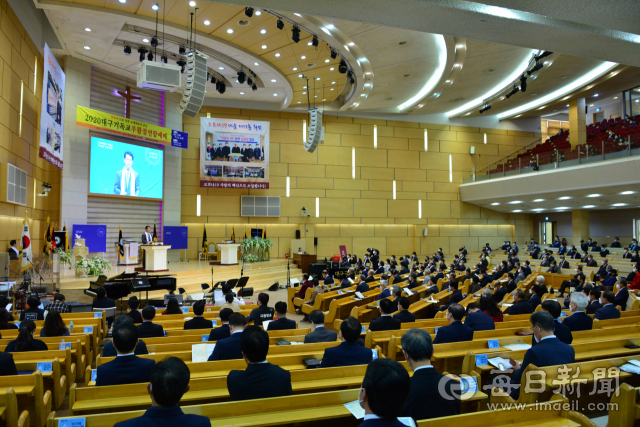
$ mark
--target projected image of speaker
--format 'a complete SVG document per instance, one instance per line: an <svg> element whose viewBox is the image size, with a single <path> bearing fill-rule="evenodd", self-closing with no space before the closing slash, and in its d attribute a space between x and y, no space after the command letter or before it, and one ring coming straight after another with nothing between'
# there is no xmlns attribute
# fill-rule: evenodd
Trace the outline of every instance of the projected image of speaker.
<svg viewBox="0 0 640 427"><path fill-rule="evenodd" d="M183 114L193 118L197 116L203 104L206 92L207 78L207 64L208 56L194 50L187 53L186 76L186 81L182 100L177 108Z"/></svg>
<svg viewBox="0 0 640 427"><path fill-rule="evenodd" d="M313 108L309 110L310 114L310 121L308 137L304 144L304 149L309 152L314 152L320 142L324 140L323 130L322 125L322 113L318 108Z"/></svg>

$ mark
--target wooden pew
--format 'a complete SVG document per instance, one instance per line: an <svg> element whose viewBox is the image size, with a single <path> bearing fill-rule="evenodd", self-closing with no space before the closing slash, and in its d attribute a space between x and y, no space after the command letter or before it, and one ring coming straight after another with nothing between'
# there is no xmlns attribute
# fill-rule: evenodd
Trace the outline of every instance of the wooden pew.
<svg viewBox="0 0 640 427"><path fill-rule="evenodd" d="M637 398L639 394L639 389L623 382L616 391L617 393L611 397L611 406L609 410L607 427L633 427L636 419L640 418L640 405Z"/></svg>
<svg viewBox="0 0 640 427"><path fill-rule="evenodd" d="M30 423L29 411L23 411L19 413L16 395L14 389L10 388L5 392L0 395L0 419L2 419L7 427L11 427L15 426L20 427L28 427Z"/></svg>
<svg viewBox="0 0 640 427"><path fill-rule="evenodd" d="M94 324L79 325L74 322L74 328L70 328L67 323L71 336L90 335L90 340L89 351L99 348L101 344L100 331L95 325L99 323L100 319L95 319ZM19 331L15 329L2 330L2 339L16 339ZM36 321L36 330L34 331L35 337L39 339L41 329L43 325L43 321ZM92 333L84 333L84 326L93 326L94 328ZM93 358L93 351L91 354ZM39 326L37 323L41 323ZM84 353L87 355L90 353Z"/></svg>
<svg viewBox="0 0 640 427"><path fill-rule="evenodd" d="M31 374L27 375L7 376L0 376L0 395L4 395L12 388L17 398L17 408L18 412L27 411L30 415L31 427L44 427L47 417L52 408L52 395L50 390L45 390L43 378L39 370Z"/></svg>
<svg viewBox="0 0 640 427"><path fill-rule="evenodd" d="M79 334L75 335L72 335L68 337L38 337L38 339L44 342L48 345L55 345L49 349L57 349L56 344L60 344L62 339L69 343L79 341L82 349L81 353L84 357L84 363L87 365L91 365L93 361L93 351L91 348L92 341L91 340L91 335L87 334ZM0 341L0 348L3 348L15 339L13 338L2 338ZM79 366L79 361L76 357L76 365ZM79 371L82 368L78 367Z"/></svg>
<svg viewBox="0 0 640 427"><path fill-rule="evenodd" d="M25 370L30 370L35 371L38 362L51 362L57 359L66 378L66 386L64 390L66 392L71 384L75 383L76 377L76 366L71 356L71 350L68 348L64 350L35 351L25 352L20 352L12 353L16 365L20 364L22 366L31 365L31 368L27 367L23 369L18 368L18 371ZM43 372L43 377L47 378L50 376Z"/></svg>
<svg viewBox="0 0 640 427"><path fill-rule="evenodd" d="M83 348L79 339L75 341L66 341L66 343L71 345L70 351L71 359L72 363L75 363L76 368L76 372L81 375L83 374L84 370L87 365L85 356L82 354ZM49 351L54 350L60 350L60 342L53 343L46 343ZM6 345L0 343L0 351L5 351Z"/></svg>
<svg viewBox="0 0 640 427"><path fill-rule="evenodd" d="M52 406L55 410L60 407L66 394L68 387L68 381L61 363L57 357L52 360L52 372L45 372L40 374L43 380L43 386L45 391L43 395L49 392L53 399ZM15 355L20 353L13 353L15 362L18 372L33 371L33 374L40 373L40 371L36 370L37 362L16 360ZM13 386L13 384L7 384L7 386ZM14 378L12 377L3 377L6 378ZM21 388L17 389L22 392Z"/></svg>

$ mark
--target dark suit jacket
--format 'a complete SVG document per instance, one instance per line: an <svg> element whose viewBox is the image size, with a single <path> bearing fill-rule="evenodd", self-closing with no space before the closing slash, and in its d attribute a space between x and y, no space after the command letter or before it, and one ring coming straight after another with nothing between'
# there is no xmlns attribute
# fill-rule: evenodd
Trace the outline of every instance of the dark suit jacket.
<svg viewBox="0 0 640 427"><path fill-rule="evenodd" d="M583 312L574 312L571 316L564 318L563 323L565 325L572 331L576 331L591 330L592 328L593 320L590 316Z"/></svg>
<svg viewBox="0 0 640 427"><path fill-rule="evenodd" d="M149 321L144 322L137 326L138 330L138 338L146 338L163 337L164 333L162 325L156 324Z"/></svg>
<svg viewBox="0 0 640 427"><path fill-rule="evenodd" d="M116 357L117 353L112 341L106 343L103 348L102 357ZM136 355L149 354L145 343L141 340L139 340L138 344L135 349L134 352Z"/></svg>
<svg viewBox="0 0 640 427"><path fill-rule="evenodd" d="M537 306L541 304L541 297L537 294L533 294L529 299L529 301L528 301L531 306L534 312L537 307Z"/></svg>
<svg viewBox="0 0 640 427"><path fill-rule="evenodd" d="M492 294L492 298L498 303L499 303L503 300L505 295L508 293L508 289L504 287L501 288L497 290Z"/></svg>
<svg viewBox="0 0 640 427"><path fill-rule="evenodd" d="M178 407L165 408L153 406L146 410L143 416L116 423L113 427L174 427L178 426L201 427L211 427L210 419L204 416L189 414L184 414L182 410Z"/></svg>
<svg viewBox="0 0 640 427"><path fill-rule="evenodd" d="M304 343L310 343L331 342L337 340L337 332L335 331L329 330L324 327L317 327L314 331L310 333L305 336Z"/></svg>
<svg viewBox="0 0 640 427"><path fill-rule="evenodd" d="M372 350L361 346L354 342L343 341L341 344L335 347L325 349L320 367L323 368L328 367L351 366L355 365L368 364L372 359Z"/></svg>
<svg viewBox="0 0 640 427"><path fill-rule="evenodd" d="M460 321L453 321L450 325L439 328L435 338L433 341L433 344L440 344L457 342L468 341L472 341L474 331L470 327L466 326Z"/></svg>
<svg viewBox="0 0 640 427"><path fill-rule="evenodd" d="M376 331L399 330L401 327L401 321L392 317L389 315L385 315L373 319L370 323L369 329L372 331Z"/></svg>
<svg viewBox="0 0 640 427"><path fill-rule="evenodd" d="M493 319L489 316L480 310L467 314L464 324L469 327L474 331L491 330L495 330L495 324Z"/></svg>
<svg viewBox="0 0 640 427"><path fill-rule="evenodd" d="M407 310L403 310L393 316L395 319L400 320L401 323L406 323L415 322L415 314L412 313Z"/></svg>
<svg viewBox="0 0 640 427"><path fill-rule="evenodd" d="M150 381L151 372L155 365L155 361L151 359L143 359L134 355L128 356L118 356L113 360L97 367L97 375L96 386L117 385L125 384L146 383Z"/></svg>
<svg viewBox="0 0 640 427"><path fill-rule="evenodd" d="M133 319L133 320L135 324L139 324L143 323L143 320L141 314L138 310L133 310L125 314L129 316Z"/></svg>
<svg viewBox="0 0 640 427"><path fill-rule="evenodd" d="M400 274L398 274L394 279L392 283L392 284L396 284L399 283L404 282L405 279L402 278Z"/></svg>
<svg viewBox="0 0 640 427"><path fill-rule="evenodd" d="M12 353L0 352L0 376L19 375L15 364Z"/></svg>
<svg viewBox="0 0 640 427"><path fill-rule="evenodd" d="M611 319L617 319L621 317L620 312L613 304L607 304L595 312L594 319L604 320Z"/></svg>
<svg viewBox="0 0 640 427"><path fill-rule="evenodd" d="M13 250L14 249L9 249L10 260L16 260L20 259L20 253Z"/></svg>
<svg viewBox="0 0 640 427"><path fill-rule="evenodd" d="M620 306L622 311L626 311L627 301L629 297L629 292L627 288L628 287L624 287L618 291L615 296L615 298L614 305L619 306Z"/></svg>
<svg viewBox="0 0 640 427"><path fill-rule="evenodd" d="M192 319L184 322L184 330L203 329L212 329L213 325L212 321L206 319L202 317L195 317Z"/></svg>
<svg viewBox="0 0 640 427"><path fill-rule="evenodd" d="M273 321L268 324L267 330L271 331L274 330L280 330L297 329L296 322L285 317L281 317Z"/></svg>
<svg viewBox="0 0 640 427"><path fill-rule="evenodd" d="M443 417L447 416L458 415L461 409L461 403L459 399L448 400L439 392L440 388L439 384L445 377L434 368L420 368L415 372L411 379L411 390L402 412L402 417L411 417L415 420L419 420ZM456 396L451 390L458 390L459 386L456 381L452 379L447 379L443 391L448 396Z"/></svg>
<svg viewBox="0 0 640 427"><path fill-rule="evenodd" d="M448 303L443 306L442 305L441 311L448 309L449 306L453 304L457 303L463 300L464 298L461 291L457 290L452 293L452 294L449 299Z"/></svg>
<svg viewBox="0 0 640 427"><path fill-rule="evenodd" d="M524 371L529 364L532 364L539 368L548 366L575 363L575 353L573 348L569 345L563 343L557 338L547 338L538 343L536 346L532 346L525 354L521 368L514 372L511 384L520 384ZM510 395L517 400L519 393L519 388L514 388Z"/></svg>
<svg viewBox="0 0 640 427"><path fill-rule="evenodd" d="M240 339L241 331L233 334L228 338L222 339L217 342L215 347L211 355L209 356L208 361L225 360L239 359L243 359L242 353L240 347Z"/></svg>
<svg viewBox="0 0 640 427"><path fill-rule="evenodd" d="M274 314L275 313L274 309L265 305L261 305L261 306L252 310L250 314L246 319L249 324L252 320L256 326L261 326L263 321L273 320Z"/></svg>
<svg viewBox="0 0 640 427"><path fill-rule="evenodd" d="M364 293L370 290L370 287L365 283L367 282L361 282L356 288L356 292L359 292Z"/></svg>
<svg viewBox="0 0 640 427"><path fill-rule="evenodd" d="M508 313L509 315L528 314L533 313L533 311L532 306L527 302L528 301L522 300L517 302L512 306L511 306Z"/></svg>
<svg viewBox="0 0 640 427"><path fill-rule="evenodd" d="M390 290L388 288L383 291L376 297L376 301L379 300L386 298L387 298L392 295L391 294Z"/></svg>
<svg viewBox="0 0 640 427"><path fill-rule="evenodd" d="M600 309L603 307L598 300L593 300L595 301L590 302L586 309L586 313L589 314L594 314Z"/></svg>
<svg viewBox="0 0 640 427"><path fill-rule="evenodd" d="M209 341L218 341L230 337L230 329L229 324L223 324L222 326L211 330L208 340Z"/></svg>
<svg viewBox="0 0 640 427"><path fill-rule="evenodd" d="M233 370L228 374L227 381L227 386L231 400L236 401L240 400L259 399L292 395L291 376L289 372L278 366L267 363L252 363L243 371Z"/></svg>

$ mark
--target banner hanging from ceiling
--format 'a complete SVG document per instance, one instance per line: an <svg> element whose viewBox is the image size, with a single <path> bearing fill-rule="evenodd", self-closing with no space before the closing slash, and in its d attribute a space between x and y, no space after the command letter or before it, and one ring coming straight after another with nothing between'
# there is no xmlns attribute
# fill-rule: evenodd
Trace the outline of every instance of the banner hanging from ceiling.
<svg viewBox="0 0 640 427"><path fill-rule="evenodd" d="M45 42L44 53L44 66L41 109L40 138L39 145L39 156L60 169L63 169L63 138L65 75L51 51Z"/></svg>
<svg viewBox="0 0 640 427"><path fill-rule="evenodd" d="M200 186L216 188L269 189L269 136L270 122L209 118L202 117L201 122L200 163Z"/></svg>

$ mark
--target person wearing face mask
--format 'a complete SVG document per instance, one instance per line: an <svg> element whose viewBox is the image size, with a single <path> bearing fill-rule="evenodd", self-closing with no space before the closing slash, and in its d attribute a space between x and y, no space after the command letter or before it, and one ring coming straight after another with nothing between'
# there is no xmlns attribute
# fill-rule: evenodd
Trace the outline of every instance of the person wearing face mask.
<svg viewBox="0 0 640 427"><path fill-rule="evenodd" d="M532 313L533 309L526 299L525 294L523 289L517 289L512 293L514 300L513 305L509 309L509 315L528 314Z"/></svg>
<svg viewBox="0 0 640 427"><path fill-rule="evenodd" d="M416 420L422 420L457 415L461 412L461 399L448 399L443 396L455 396L460 387L455 380L445 377L432 366L431 359L433 355L433 345L431 336L427 331L420 329L410 329L402 337L401 342L402 350L409 366L414 373L411 379L411 386L409 395L402 411L402 416L410 417Z"/></svg>
<svg viewBox="0 0 640 427"><path fill-rule="evenodd" d="M399 419L411 388L411 380L406 369L398 362L385 358L374 360L367 368L359 394L358 400L365 413L363 421L359 427L407 427L407 424Z"/></svg>
<svg viewBox="0 0 640 427"><path fill-rule="evenodd" d="M500 303L509 292L506 286L499 282L496 282L495 286L496 290L495 291L491 296L491 297L496 303ZM485 291L491 292L490 289L485 289Z"/></svg>
<svg viewBox="0 0 640 427"><path fill-rule="evenodd" d="M372 320L369 327L370 331L375 331L398 330L401 328L401 321L392 317L391 315L393 307L393 302L389 299L382 299L379 304L379 308L380 316Z"/></svg>
<svg viewBox="0 0 640 427"><path fill-rule="evenodd" d="M627 303L629 296L629 291L627 288L627 281L624 279L620 279L616 285L614 289L615 294L615 298L614 305L621 307L622 311L626 311ZM636 274L636 277L640 277L640 275Z"/></svg>
<svg viewBox="0 0 640 427"><path fill-rule="evenodd" d="M615 237L615 239L613 243L610 244L611 248L620 248L621 246L621 244L619 240L619 237Z"/></svg>
<svg viewBox="0 0 640 427"><path fill-rule="evenodd" d="M554 335L555 325L555 320L552 315L545 311L540 311L532 314L530 318L534 338L538 343L530 348L525 354L522 364L511 360L510 361L515 370L511 381L511 385L521 384L521 380L525 370L531 363L539 368L558 365L575 363L575 351L571 346L563 343ZM519 398L519 387L512 387L511 396L514 400Z"/></svg>
<svg viewBox="0 0 640 427"><path fill-rule="evenodd" d="M388 281L386 277L386 275L382 275L379 288L380 288L381 292L376 298L376 300L380 300L386 298L387 298L392 295L391 294L390 290L388 288Z"/></svg>
<svg viewBox="0 0 640 427"><path fill-rule="evenodd" d="M560 304L556 301L552 300L545 300L541 305L542 310L548 312L555 319L554 326L554 334L559 340L565 344L570 345L573 339L571 331L568 327L561 322L561 308ZM536 346L539 342L534 338L532 341L532 346Z"/></svg>
<svg viewBox="0 0 640 427"><path fill-rule="evenodd" d="M530 267L530 263L527 259L524 263L523 270L526 276L529 276L532 272L531 268Z"/></svg>
<svg viewBox="0 0 640 427"><path fill-rule="evenodd" d="M575 270L576 273L573 280L569 281L566 280L562 282L559 291L559 297L564 297L564 292L567 287L573 287L577 289L585 280L584 275L582 272L582 267L578 266Z"/></svg>
<svg viewBox="0 0 640 427"><path fill-rule="evenodd" d="M557 266L557 264L555 260L550 264L550 265L546 272L549 273L561 274L561 268Z"/></svg>
<svg viewBox="0 0 640 427"><path fill-rule="evenodd" d="M567 326L573 332L587 330L591 330L593 325L593 319L585 313L585 310L589 301L588 297L582 292L573 292L570 297L570 308L572 315L563 319L563 324Z"/></svg>
<svg viewBox="0 0 640 427"><path fill-rule="evenodd" d="M473 340L474 330L462 323L462 319L465 315L465 308L458 304L451 304L448 308L446 314L447 319L450 323L450 325L439 328L433 343L438 344L451 343L456 342L469 341Z"/></svg>
<svg viewBox="0 0 640 427"><path fill-rule="evenodd" d="M620 311L616 308L615 303L615 295L609 291L605 291L600 299L602 306L600 309L595 312L594 319L603 320L613 319L617 319L621 317Z"/></svg>
<svg viewBox="0 0 640 427"><path fill-rule="evenodd" d="M600 281L604 279L607 275L608 269L609 268L608 264L608 260L605 258L604 260L603 258L603 263L594 277L594 281Z"/></svg>
<svg viewBox="0 0 640 427"><path fill-rule="evenodd" d="M596 267L598 266L596 261L594 260L592 255L588 255L586 263L587 267Z"/></svg>
<svg viewBox="0 0 640 427"><path fill-rule="evenodd" d="M586 314L594 314L603 307L601 300L601 296L602 294L600 290L592 288L588 294L590 302L586 309Z"/></svg>
<svg viewBox="0 0 640 427"><path fill-rule="evenodd" d="M361 346L357 342L362 331L362 324L355 318L350 316L341 323L338 338L343 340L341 344L335 347L325 349L320 366L320 368L331 367L349 366L367 364L372 361L373 357L372 350Z"/></svg>
<svg viewBox="0 0 640 427"><path fill-rule="evenodd" d="M631 259L632 257L631 253L629 252L628 248L625 248L622 257L624 259Z"/></svg>

